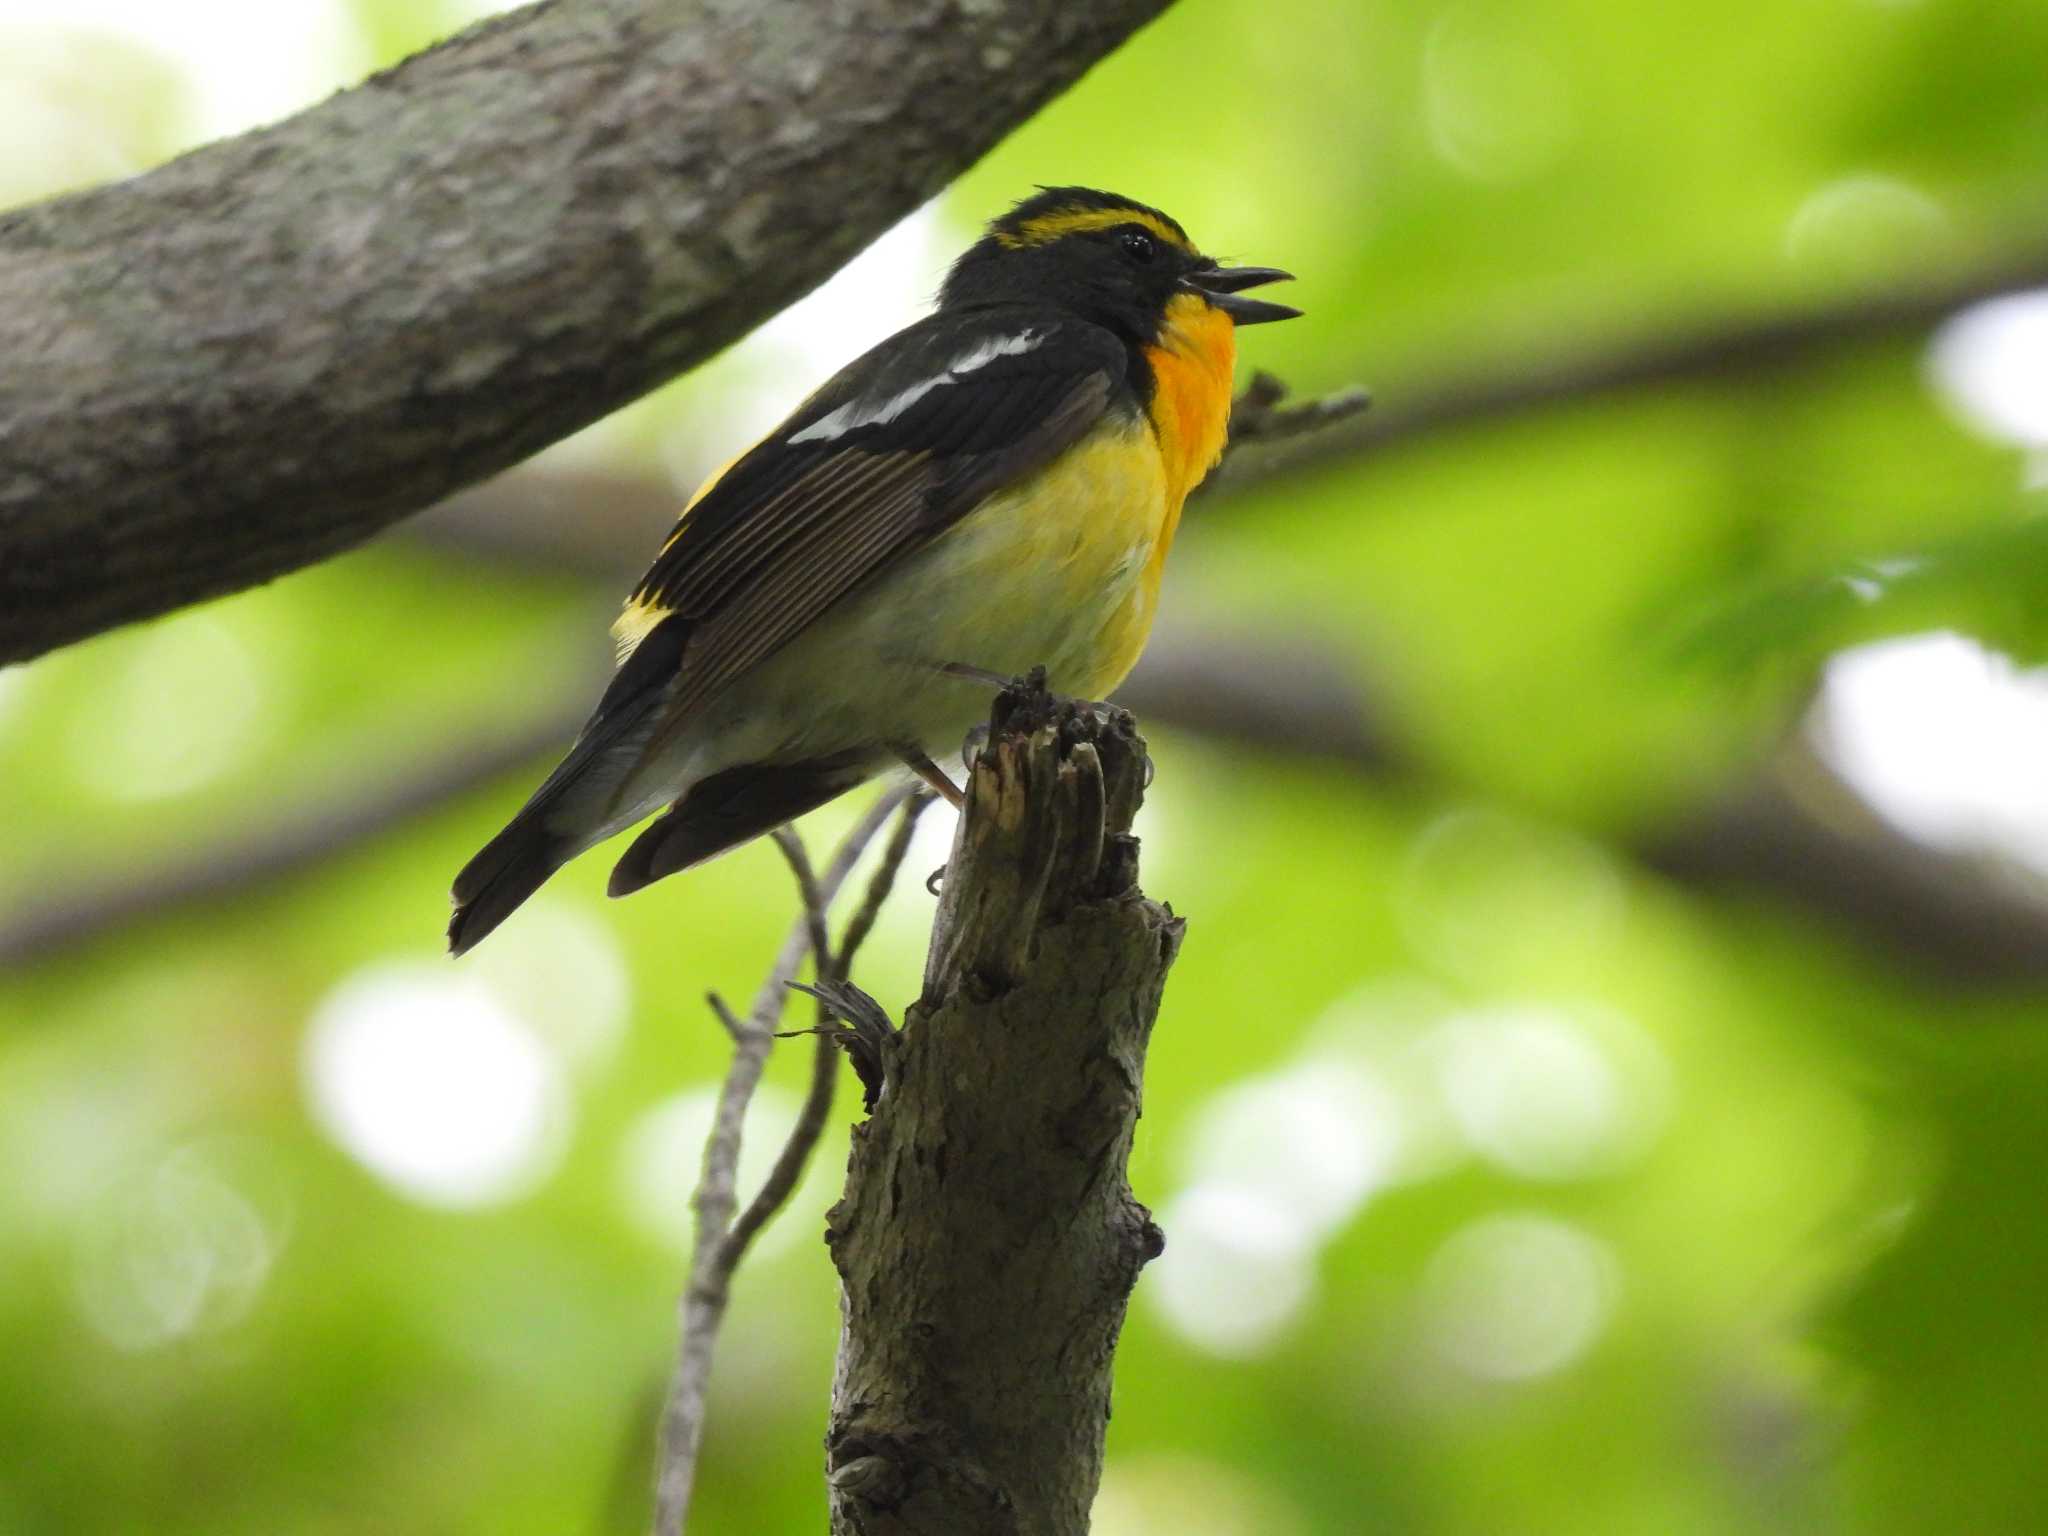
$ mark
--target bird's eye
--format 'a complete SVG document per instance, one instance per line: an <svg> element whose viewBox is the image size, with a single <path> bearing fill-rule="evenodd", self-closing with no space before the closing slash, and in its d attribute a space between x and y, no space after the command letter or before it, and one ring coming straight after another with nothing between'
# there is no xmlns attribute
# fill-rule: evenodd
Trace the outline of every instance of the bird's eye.
<svg viewBox="0 0 2048 1536"><path fill-rule="evenodd" d="M1120 242L1123 252L1134 261L1147 264L1157 255L1158 246L1152 236L1140 230L1131 230L1122 234Z"/></svg>

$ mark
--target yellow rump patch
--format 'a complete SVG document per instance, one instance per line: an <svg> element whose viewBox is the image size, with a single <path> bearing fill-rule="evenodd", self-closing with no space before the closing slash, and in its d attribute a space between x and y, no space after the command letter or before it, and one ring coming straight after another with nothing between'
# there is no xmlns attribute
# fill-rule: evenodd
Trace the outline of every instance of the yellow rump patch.
<svg viewBox="0 0 2048 1536"><path fill-rule="evenodd" d="M1001 245L1014 249L1043 245L1070 235L1135 223L1144 227L1172 246L1191 253L1194 249L1185 236L1157 215L1132 208L1072 208L1057 210L1032 218L1015 231L1000 233L997 238Z"/></svg>

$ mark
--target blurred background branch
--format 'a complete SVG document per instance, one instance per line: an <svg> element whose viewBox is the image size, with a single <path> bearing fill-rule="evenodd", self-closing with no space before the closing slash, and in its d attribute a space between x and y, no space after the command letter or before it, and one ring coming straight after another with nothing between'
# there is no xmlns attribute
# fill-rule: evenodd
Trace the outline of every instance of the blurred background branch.
<svg viewBox="0 0 2048 1536"><path fill-rule="evenodd" d="M1281 475L1411 447L1444 432L1466 430L1534 412L1582 407L1615 396L1693 384L1734 381L1812 364L1838 351L1924 335L1957 311L1987 299L2048 284L2048 248L2012 252L1947 272L1919 273L1867 291L1815 301L1752 317L1731 316L1673 331L1653 330L1631 337L1609 321L1609 336L1591 344L1577 338L1553 342L1541 352L1490 357L1406 389L1387 389L1378 409L1306 434L1290 447L1234 458L1209 494L1213 497Z"/></svg>
<svg viewBox="0 0 2048 1536"><path fill-rule="evenodd" d="M2048 892L1989 863L1928 848L1869 814L1811 752L1795 743L1711 805L1670 827L1641 829L1634 843L1646 867L1677 881L1753 888L1838 921L1874 946L1934 975L1979 984L2033 983L2048 977ZM2013 258L1759 321L1740 321L1520 366L1505 358L1457 378L1421 383L1364 415L1370 398L1358 388L1291 405L1285 383L1261 373L1240 401L1220 492L1204 494L1206 516L1235 489L1270 488L1343 457L1360 456L1369 468L1377 452L1521 413L1569 408L1618 393L1809 363L1834 350L1924 331L1961 306L2048 277L2048 256ZM1145 717L1253 749L1333 762L1373 779L1402 771L1397 727L1326 646L1238 616L1169 614L1154 645L1119 697ZM535 699L531 723L378 782L357 803L241 836L191 862L103 888L52 893L0 924L0 964L29 962L135 921L292 873L478 787L571 739L597 683L594 671L558 698ZM582 576L601 603L635 576L676 514L677 492L662 478L525 468L448 498L408 527L402 538L451 559Z"/></svg>

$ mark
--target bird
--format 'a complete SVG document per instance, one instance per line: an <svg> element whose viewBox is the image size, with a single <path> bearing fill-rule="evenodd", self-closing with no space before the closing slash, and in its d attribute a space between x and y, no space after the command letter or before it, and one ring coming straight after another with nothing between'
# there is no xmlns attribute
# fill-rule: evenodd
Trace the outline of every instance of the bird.
<svg viewBox="0 0 2048 1536"><path fill-rule="evenodd" d="M1154 621L1163 565L1188 495L1223 455L1239 326L1295 318L1300 310L1246 295L1291 273L1205 257L1178 222L1156 208L1104 190L1044 186L995 219L949 268L933 310L846 366L693 496L614 624L618 666L563 762L455 878L448 946L458 956L477 944L571 858L655 815L614 866L608 892L620 897L761 835L902 764L958 807L961 793L928 754L935 744L958 740L986 706L987 682L1044 667L1050 687L1075 699L1105 698L1136 663Z"/></svg>

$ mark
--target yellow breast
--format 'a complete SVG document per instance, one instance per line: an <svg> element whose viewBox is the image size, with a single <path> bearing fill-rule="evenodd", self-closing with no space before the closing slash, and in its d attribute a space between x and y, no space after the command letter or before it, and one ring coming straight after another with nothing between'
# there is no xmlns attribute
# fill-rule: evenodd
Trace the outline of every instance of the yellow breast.
<svg viewBox="0 0 2048 1536"><path fill-rule="evenodd" d="M1123 426L1108 422L1031 480L991 500L987 522L1017 530L1004 553L1009 573L983 590L1036 586L1036 592L1013 591L1010 598L1026 607L1049 599L1063 615L1069 638L1063 687L1082 696L1102 698L1124 679L1143 651L1156 613L1162 570L1187 496L1220 458L1226 437L1234 360L1233 322L1195 295L1172 301L1158 343L1146 349L1156 382L1146 421ZM1057 573L1053 589L1038 585Z"/></svg>

